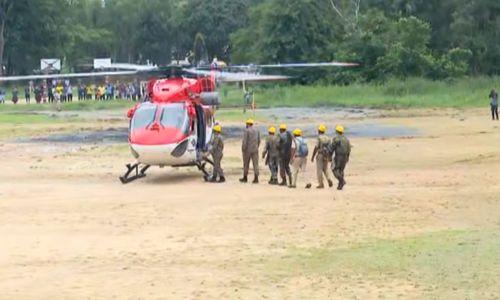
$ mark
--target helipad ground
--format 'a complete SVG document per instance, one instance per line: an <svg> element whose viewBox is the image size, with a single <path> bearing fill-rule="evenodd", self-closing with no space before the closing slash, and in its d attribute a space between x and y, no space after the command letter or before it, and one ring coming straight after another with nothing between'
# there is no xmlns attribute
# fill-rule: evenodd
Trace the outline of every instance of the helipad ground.
<svg viewBox="0 0 500 300"><path fill-rule="evenodd" d="M142 299L146 298L177 299L278 299L282 298L303 299L439 298L444 299L499 299L500 293L500 123L491 121L480 111L449 111L392 112L346 120L327 120L330 125L340 122L355 126L366 124L404 126L416 129L419 135L387 138L357 137L352 139L354 149L347 173L346 191L291 189L268 186L265 182L268 174L263 165L262 183L257 185L237 183L241 170L239 140L228 140L223 164L228 174L228 183L221 185L204 183L196 169L153 169L146 179L123 186L117 178L130 158L126 144L86 143L16 142L4 130L41 136L81 129L93 130L126 125L126 120L102 120L97 123L2 125L0 191L0 298L5 299ZM300 180L302 186L308 181L315 183L314 166L310 164L307 172ZM315 124L318 120L312 117L288 122L297 124Z"/></svg>

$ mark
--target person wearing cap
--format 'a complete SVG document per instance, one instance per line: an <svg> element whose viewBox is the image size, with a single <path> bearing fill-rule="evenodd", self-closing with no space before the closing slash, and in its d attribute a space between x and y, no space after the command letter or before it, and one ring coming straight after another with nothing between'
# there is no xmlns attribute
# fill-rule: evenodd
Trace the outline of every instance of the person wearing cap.
<svg viewBox="0 0 500 300"><path fill-rule="evenodd" d="M278 150L279 138L276 134L276 128L271 126L268 130L269 135L268 135L262 157L265 161L266 165L270 168L271 177L268 184L274 185L278 184L278 179L277 175L278 175L279 152Z"/></svg>
<svg viewBox="0 0 500 300"><path fill-rule="evenodd" d="M291 153L293 138L292 134L287 130L286 124L281 124L279 128L280 133L279 136L279 142L278 146L279 154L279 170L280 176L282 180L279 186L287 186L287 175L291 186L292 182L292 174L290 169Z"/></svg>
<svg viewBox="0 0 500 300"><path fill-rule="evenodd" d="M221 166L221 161L223 157L224 142L221 134L222 129L220 124L219 126L218 124L214 126L213 131L214 133L210 142L208 146L209 152L211 154L213 161L213 173L211 178L205 178L210 182L217 182L217 177L219 177L219 183L225 182L225 178L223 170Z"/></svg>
<svg viewBox="0 0 500 300"><path fill-rule="evenodd" d="M329 137L325 134L327 130L326 126L322 123L318 128L318 134L317 143L313 151L311 162L313 162L316 158L316 167L318 184L317 188L320 189L324 188L323 175L327 180L329 187L333 187L333 183L330 177L328 169L329 162L331 158L330 151L330 141Z"/></svg>
<svg viewBox="0 0 500 300"><path fill-rule="evenodd" d="M303 138L301 129L296 128L293 132L294 137L292 147L292 160L291 162L293 171L292 172L292 181L289 187L292 188L296 188L298 179L299 172L305 172L307 164L308 148L306 140ZM308 183L305 188L310 188L312 184Z"/></svg>
<svg viewBox="0 0 500 300"><path fill-rule="evenodd" d="M253 183L258 183L259 171L259 153L260 139L260 135L259 131L254 128L254 122L251 118L246 121L246 130L245 128L242 144L242 149L244 169L243 177L239 181L245 184L248 180L248 175L250 162L251 160L253 164L254 174L254 178Z"/></svg>
<svg viewBox="0 0 500 300"><path fill-rule="evenodd" d="M344 176L344 172L346 165L349 160L351 150L351 146L349 141L344 135L344 127L338 124L335 129L336 131L336 136L332 139L331 148L331 152L334 157L332 166L332 170L335 177L338 181L338 185L337 189L341 191L346 183Z"/></svg>

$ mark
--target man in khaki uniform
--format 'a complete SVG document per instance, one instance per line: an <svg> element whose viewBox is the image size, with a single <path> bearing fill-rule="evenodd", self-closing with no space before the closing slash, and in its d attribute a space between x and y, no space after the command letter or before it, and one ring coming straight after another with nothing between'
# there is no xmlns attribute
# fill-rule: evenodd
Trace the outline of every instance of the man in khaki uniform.
<svg viewBox="0 0 500 300"><path fill-rule="evenodd" d="M331 156L330 155L330 141L329 137L325 134L327 129L325 125L321 124L318 128L318 134L317 143L314 149L311 162L313 162L316 158L316 164L318 185L317 188L320 189L324 188L323 174L327 180L329 187L333 187L333 183L330 177L328 167Z"/></svg>
<svg viewBox="0 0 500 300"><path fill-rule="evenodd" d="M267 138L265 148L261 159L265 159L266 165L268 165L271 173L271 177L268 184L274 185L278 184L278 179L277 174L278 176L279 153L278 148L279 142L279 138L276 134L276 127L270 127L268 131L269 135Z"/></svg>
<svg viewBox="0 0 500 300"><path fill-rule="evenodd" d="M258 164L259 157L260 135L259 131L254 128L254 122L251 118L246 121L246 130L245 128L242 144L243 161L244 165L244 170L243 177L238 181L245 183L249 180L247 179L249 170L250 160L252 160L254 171L254 178L253 183L258 183L259 171L259 162Z"/></svg>
<svg viewBox="0 0 500 300"><path fill-rule="evenodd" d="M336 125L336 135L333 139L331 145L331 151L334 155L334 161L332 165L332 170L334 175L339 182L337 189L341 191L346 183L344 176L344 172L346 165L349 160L351 150L351 146L349 141L344 135L344 127L340 125Z"/></svg>
<svg viewBox="0 0 500 300"><path fill-rule="evenodd" d="M294 139L292 145L292 162L291 160L292 168L292 181L289 187L292 188L296 188L298 179L299 172L305 172L307 164L308 149L306 140L302 136L302 131L299 129L295 129L293 132ZM310 188L312 184L308 183L305 188Z"/></svg>
<svg viewBox="0 0 500 300"><path fill-rule="evenodd" d="M213 166L213 173L212 177L207 181L212 182L217 182L217 177L219 177L219 183L225 182L225 177L221 166L221 162L223 155L224 144L223 139L221 135L221 129L222 129L220 125L215 125L213 129L214 133L211 140L209 144L209 152L212 156L214 165Z"/></svg>

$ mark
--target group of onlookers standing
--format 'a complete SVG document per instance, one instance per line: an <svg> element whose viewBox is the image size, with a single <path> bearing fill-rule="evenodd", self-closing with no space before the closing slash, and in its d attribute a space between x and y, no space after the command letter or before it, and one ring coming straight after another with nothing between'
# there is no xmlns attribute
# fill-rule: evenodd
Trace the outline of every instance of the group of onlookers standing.
<svg viewBox="0 0 500 300"><path fill-rule="evenodd" d="M79 101L88 100L102 100L125 99L136 101L141 99L145 89L145 85L137 81L128 83L122 82L113 83L109 82L98 84L91 83L87 84L79 83L75 89L69 80L48 80L36 85L31 81L24 87L24 95L26 103L30 103L33 95L36 103L72 102L74 93L76 94ZM19 90L15 85L12 89L12 102L16 105L19 101ZM0 88L0 103L5 103L6 93L4 89Z"/></svg>
<svg viewBox="0 0 500 300"><path fill-rule="evenodd" d="M80 84L78 88L78 100L105 100L122 99L126 99L136 101L140 99L144 93L144 85L142 85L138 82L124 83L117 82L114 84L109 82L102 84Z"/></svg>

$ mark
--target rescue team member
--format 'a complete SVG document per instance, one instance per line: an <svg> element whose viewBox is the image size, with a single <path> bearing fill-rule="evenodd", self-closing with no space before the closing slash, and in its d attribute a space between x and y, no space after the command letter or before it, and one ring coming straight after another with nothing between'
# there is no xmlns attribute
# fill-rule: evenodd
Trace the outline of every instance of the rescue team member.
<svg viewBox="0 0 500 300"><path fill-rule="evenodd" d="M338 185L337 190L342 190L346 182L344 178L344 171L350 155L351 147L349 140L344 136L344 127L340 125L337 125L335 131L336 129L336 136L332 139L331 148L331 152L334 156L332 167L333 174L338 181Z"/></svg>
<svg viewBox="0 0 500 300"><path fill-rule="evenodd" d="M220 177L218 182L222 183L225 182L225 177L221 165L221 161L223 157L224 143L223 139L221 135L221 129L222 131L221 125L215 125L213 129L214 133L210 141L208 146L208 150L212 157L213 161L213 173L211 178L206 180L210 182L217 182L217 177Z"/></svg>
<svg viewBox="0 0 500 300"><path fill-rule="evenodd" d="M279 138L276 134L276 128L271 126L268 130L269 134L266 141L265 148L262 155L262 159L265 159L265 164L268 165L271 175L271 177L268 183L272 185L278 184L278 176L279 152L278 150Z"/></svg>
<svg viewBox="0 0 500 300"><path fill-rule="evenodd" d="M242 143L242 147L244 170L243 177L239 181L245 184L248 180L248 176L250 160L252 160L254 172L254 178L253 183L258 183L259 171L259 162L258 164L259 157L260 135L259 131L254 128L254 122L251 118L246 121L246 129L245 129Z"/></svg>
<svg viewBox="0 0 500 300"><path fill-rule="evenodd" d="M279 166L280 176L282 180L280 186L287 186L287 175L291 186L292 182L292 176L290 168L291 153L292 143L293 138L291 134L287 129L287 127L285 124L281 124L279 130L280 128L279 142L278 146L279 154Z"/></svg>
<svg viewBox="0 0 500 300"><path fill-rule="evenodd" d="M330 178L328 165L331 158L330 151L330 141L329 137L325 134L327 129L325 125L321 124L318 128L318 134L317 143L314 149L312 156L311 163L316 159L316 167L318 184L317 188L320 189L324 188L323 174L327 180L329 187L333 187L333 183Z"/></svg>
<svg viewBox="0 0 500 300"><path fill-rule="evenodd" d="M294 138L292 148L292 162L291 160L293 170L292 179L292 183L290 184L290 188L296 188L297 184L298 176L300 172L305 172L307 164L308 148L306 140L302 136L302 131L299 129L294 129L293 134ZM312 184L308 183L305 188L310 188Z"/></svg>
<svg viewBox="0 0 500 300"><path fill-rule="evenodd" d="M490 104L491 108L492 120L495 120L495 116L497 121L498 119L499 121L498 112L498 95L494 88L490 93L489 98L491 99Z"/></svg>

